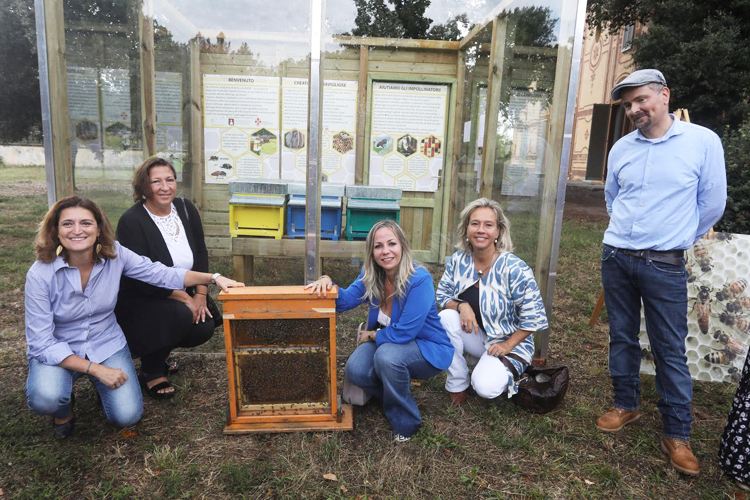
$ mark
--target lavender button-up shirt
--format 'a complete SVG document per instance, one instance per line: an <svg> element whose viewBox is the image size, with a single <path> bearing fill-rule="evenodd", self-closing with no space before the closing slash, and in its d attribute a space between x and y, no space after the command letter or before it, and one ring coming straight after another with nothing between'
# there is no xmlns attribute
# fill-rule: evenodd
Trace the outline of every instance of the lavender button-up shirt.
<svg viewBox="0 0 750 500"><path fill-rule="evenodd" d="M122 274L162 288L183 289L186 269L171 268L135 253L115 242L116 258L109 260L102 259L94 265L86 289L82 289L79 269L70 266L60 257L50 263L35 262L27 273L25 292L25 318L28 360L34 358L45 364L58 365L66 358L74 354L100 364L126 345L126 340L114 314Z"/></svg>

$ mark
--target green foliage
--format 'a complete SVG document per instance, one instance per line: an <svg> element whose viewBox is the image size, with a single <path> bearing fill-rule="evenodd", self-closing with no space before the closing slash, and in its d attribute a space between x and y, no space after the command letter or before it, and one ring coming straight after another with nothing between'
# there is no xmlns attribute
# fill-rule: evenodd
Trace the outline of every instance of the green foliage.
<svg viewBox="0 0 750 500"><path fill-rule="evenodd" d="M589 0L588 23L593 28L604 28L614 32L636 20L648 23L649 32L635 38L633 55L635 68L658 68L663 72L672 91L671 108L688 108L693 121L722 133L729 127L734 128L739 126L749 111L748 102L750 95L750 11L746 0Z"/></svg>
<svg viewBox="0 0 750 500"><path fill-rule="evenodd" d="M725 134L724 142L728 189L727 207L721 220L716 226L716 230L735 233L750 234L750 120L747 120L741 127Z"/></svg>
<svg viewBox="0 0 750 500"><path fill-rule="evenodd" d="M41 111L35 24L33 0L6 0L0 10L0 85L0 143L19 141L26 138L34 132L39 133L41 129Z"/></svg>

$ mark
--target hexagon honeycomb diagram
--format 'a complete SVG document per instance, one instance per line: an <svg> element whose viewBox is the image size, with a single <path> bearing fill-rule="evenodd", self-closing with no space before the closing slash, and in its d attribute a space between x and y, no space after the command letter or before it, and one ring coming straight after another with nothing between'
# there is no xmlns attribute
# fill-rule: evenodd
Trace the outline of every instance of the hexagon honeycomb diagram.
<svg viewBox="0 0 750 500"><path fill-rule="evenodd" d="M250 135L250 151L257 156L264 157L270 156L276 152L278 147L278 139L276 135L264 128L263 128Z"/></svg>
<svg viewBox="0 0 750 500"><path fill-rule="evenodd" d="M398 139L396 148L398 152L407 157L417 152L418 143L416 138L412 137L412 136L408 134Z"/></svg>
<svg viewBox="0 0 750 500"><path fill-rule="evenodd" d="M291 149L301 149L305 147L305 134L296 129L288 132L284 134L284 144L286 148Z"/></svg>
<svg viewBox="0 0 750 500"><path fill-rule="evenodd" d="M421 140L421 151L426 157L431 158L435 157L441 153L441 148L442 144L440 140L434 136L430 135L430 136Z"/></svg>
<svg viewBox="0 0 750 500"><path fill-rule="evenodd" d="M373 139L372 148L374 152L382 156L385 156L393 150L393 139L389 136L385 134L380 134Z"/></svg>
<svg viewBox="0 0 750 500"><path fill-rule="evenodd" d="M333 149L342 154L346 153L354 148L353 136L344 131L341 131L333 136Z"/></svg>

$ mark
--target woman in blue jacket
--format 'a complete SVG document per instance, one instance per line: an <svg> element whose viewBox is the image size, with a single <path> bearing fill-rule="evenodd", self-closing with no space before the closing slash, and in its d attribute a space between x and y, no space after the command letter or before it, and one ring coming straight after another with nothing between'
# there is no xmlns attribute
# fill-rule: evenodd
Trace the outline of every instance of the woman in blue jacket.
<svg viewBox="0 0 750 500"><path fill-rule="evenodd" d="M365 303L370 305L367 327L359 336L359 345L347 361L344 373L351 382L382 401L385 415L391 425L396 443L406 441L421 427L421 417L417 404L410 392L410 379L426 379L435 376L450 365L454 350L438 317L433 280L428 271L415 264L409 244L402 229L394 221L384 220L374 224L367 237L365 264L359 276L348 288L340 290L336 302L337 311L344 312ZM324 295L333 285L331 278L324 275L308 286L313 294Z"/></svg>

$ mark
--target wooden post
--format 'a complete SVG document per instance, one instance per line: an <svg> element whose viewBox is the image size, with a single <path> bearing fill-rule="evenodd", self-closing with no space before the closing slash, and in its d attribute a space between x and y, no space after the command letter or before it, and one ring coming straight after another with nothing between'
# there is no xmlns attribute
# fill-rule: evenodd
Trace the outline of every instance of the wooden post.
<svg viewBox="0 0 750 500"><path fill-rule="evenodd" d="M497 137L498 114L500 109L503 83L503 73L507 32L507 18L505 14L501 20L498 16L493 20L492 37L490 56L490 69L488 77L488 92L484 136L484 146L481 173L480 193L485 197L492 197Z"/></svg>
<svg viewBox="0 0 750 500"><path fill-rule="evenodd" d="M547 135L548 139L545 151L544 174L544 183L541 204L539 233L536 257L535 276L542 297L546 299L549 280L555 224L563 137L568 90L572 59L572 50L566 44L561 44L558 49L552 105L550 111L550 121ZM549 342L549 329L539 332L535 332L535 358L546 358ZM545 303L546 310L549 317L552 309L552 304Z"/></svg>
<svg viewBox="0 0 750 500"><path fill-rule="evenodd" d="M446 187L448 203L443 205L448 212L443 218L442 234L439 258L439 262L444 262L448 249L452 248L454 234L453 230L455 223L455 213L462 208L458 206L458 180L463 129L463 107L466 70L466 56L465 51L461 50L458 55L457 66L456 99L454 115L454 125L452 141L453 145L450 176L450 181Z"/></svg>
<svg viewBox="0 0 750 500"><path fill-rule="evenodd" d="M203 204L203 184L204 180L203 157L203 110L202 87L202 72L200 66L200 45L197 38L193 38L189 44L190 93L189 98L189 136L190 140L189 151L190 178L191 186L190 197L192 201L200 211Z"/></svg>
<svg viewBox="0 0 750 500"><path fill-rule="evenodd" d="M369 53L369 47L362 44L359 48L359 65L358 86L356 136L355 169L355 184L360 185L364 184L364 155L369 153L369 148L366 148L365 139L365 129L367 118L367 93Z"/></svg>
<svg viewBox="0 0 750 500"><path fill-rule="evenodd" d="M46 0L44 4L46 27L50 104L50 118L52 133L52 144L56 199L60 199L74 194L74 187L72 163L70 145L70 124L68 102L65 34L63 4L62 0Z"/></svg>
<svg viewBox="0 0 750 500"><path fill-rule="evenodd" d="M153 19L143 14L143 4L138 7L139 17L139 37L141 81L141 97L143 144L143 157L146 159L156 154L156 121L155 88L154 38Z"/></svg>
<svg viewBox="0 0 750 500"><path fill-rule="evenodd" d="M254 257L251 255L237 255L233 255L234 279L243 283L246 285L252 285L254 280Z"/></svg>

